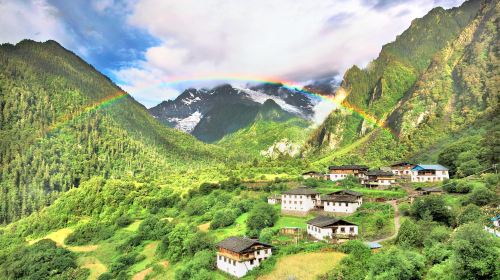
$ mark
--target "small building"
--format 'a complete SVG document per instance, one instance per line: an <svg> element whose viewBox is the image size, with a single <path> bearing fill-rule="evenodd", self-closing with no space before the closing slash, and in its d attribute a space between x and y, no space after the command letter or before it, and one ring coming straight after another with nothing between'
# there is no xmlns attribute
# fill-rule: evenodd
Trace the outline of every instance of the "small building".
<svg viewBox="0 0 500 280"><path fill-rule="evenodd" d="M273 204L271 205L277 204L281 204L281 195L277 194L274 194L268 197L268 204Z"/></svg>
<svg viewBox="0 0 500 280"><path fill-rule="evenodd" d="M404 178L410 178L412 173L412 168L416 167L415 166L414 164L407 162L400 162L393 164L390 166L392 174L393 172L397 177Z"/></svg>
<svg viewBox="0 0 500 280"><path fill-rule="evenodd" d="M268 258L272 255L272 246L261 242L257 240L240 237L236 237L232 236L223 240L217 244L218 251L217 252L217 268L220 270L239 278L244 276L252 269L259 266L261 262Z"/></svg>
<svg viewBox="0 0 500 280"><path fill-rule="evenodd" d="M366 245L372 250L376 252L377 251L381 248L382 248L382 245L376 242L365 242Z"/></svg>
<svg viewBox="0 0 500 280"><path fill-rule="evenodd" d="M331 193L321 198L323 206L324 212L343 213L354 213L362 204L362 194L354 191L348 190L342 190L335 192Z"/></svg>
<svg viewBox="0 0 500 280"><path fill-rule="evenodd" d="M279 230L280 234L285 235L290 235L294 236L299 235L302 233L302 229L298 227L284 227Z"/></svg>
<svg viewBox="0 0 500 280"><path fill-rule="evenodd" d="M313 171L309 171L302 174L303 179L316 179L321 180L325 178L325 174L319 172Z"/></svg>
<svg viewBox="0 0 500 280"><path fill-rule="evenodd" d="M337 181L342 180L346 178L350 175L361 179L361 180L365 178L365 175L369 168L367 166L361 165L344 165L340 166L330 166L329 169L329 179L333 181Z"/></svg>
<svg viewBox="0 0 500 280"><path fill-rule="evenodd" d="M316 239L320 240L343 239L350 239L356 237L358 234L358 227L356 224L348 222L344 220L337 218L325 216L319 216L315 218L307 221L307 233Z"/></svg>
<svg viewBox="0 0 500 280"><path fill-rule="evenodd" d="M411 182L435 182L442 181L449 178L448 168L438 164L430 165L423 164L419 164L411 169Z"/></svg>
<svg viewBox="0 0 500 280"><path fill-rule="evenodd" d="M282 212L292 214L298 214L305 215L309 211L320 205L321 201L319 192L311 188L305 187L300 187L295 189L294 189L283 192L281 196L281 208Z"/></svg>
<svg viewBox="0 0 500 280"><path fill-rule="evenodd" d="M396 182L396 178L393 172L389 171L376 170L372 170L372 171L367 172L366 177L367 175L367 180L366 178L362 183L368 187L389 187L395 184Z"/></svg>
<svg viewBox="0 0 500 280"><path fill-rule="evenodd" d="M427 188L418 188L416 189L420 195L440 194L444 193L442 192L444 191L440 188L436 187L429 187Z"/></svg>

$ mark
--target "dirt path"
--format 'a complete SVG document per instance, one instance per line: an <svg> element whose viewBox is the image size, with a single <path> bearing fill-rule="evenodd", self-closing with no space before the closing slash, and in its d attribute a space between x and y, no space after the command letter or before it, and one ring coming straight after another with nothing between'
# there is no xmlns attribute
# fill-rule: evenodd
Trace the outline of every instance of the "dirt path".
<svg viewBox="0 0 500 280"><path fill-rule="evenodd" d="M394 210L394 220L395 230L394 234L388 237L372 241L371 242L381 243L382 242L395 238L398 234L400 226L399 211L397 205L397 201L395 200L387 201L387 203L391 204L393 206Z"/></svg>

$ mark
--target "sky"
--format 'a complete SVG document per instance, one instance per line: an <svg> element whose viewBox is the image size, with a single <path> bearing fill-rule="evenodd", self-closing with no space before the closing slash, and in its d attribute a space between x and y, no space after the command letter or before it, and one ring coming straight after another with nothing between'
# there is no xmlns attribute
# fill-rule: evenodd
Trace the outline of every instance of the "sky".
<svg viewBox="0 0 500 280"><path fill-rule="evenodd" d="M55 40L93 65L148 108L165 100L174 98L187 87L209 87L227 81L240 86L256 80L280 80L301 84L320 78L339 78L353 64L363 67L376 58L383 45L392 41L410 25L413 19L424 16L431 9L438 6L448 8L460 5L464 0L255 0L136 0L130 1L108 0L0 0L0 43L16 43L23 39L32 39L38 41Z"/></svg>

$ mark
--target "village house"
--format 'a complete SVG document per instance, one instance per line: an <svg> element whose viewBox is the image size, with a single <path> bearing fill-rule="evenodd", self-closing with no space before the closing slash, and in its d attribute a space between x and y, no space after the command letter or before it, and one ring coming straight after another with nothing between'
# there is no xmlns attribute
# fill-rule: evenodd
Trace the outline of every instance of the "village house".
<svg viewBox="0 0 500 280"><path fill-rule="evenodd" d="M400 178L411 178L412 170L413 167L415 167L415 165L411 163L407 162L400 162L393 164L390 167L393 174Z"/></svg>
<svg viewBox="0 0 500 280"><path fill-rule="evenodd" d="M323 206L324 212L343 213L354 213L362 204L362 194L354 191L346 190L341 190L327 195L322 197L321 199Z"/></svg>
<svg viewBox="0 0 500 280"><path fill-rule="evenodd" d="M344 165L340 166L330 166L329 169L329 179L333 181L337 181L342 180L346 178L350 175L361 179L362 181L365 177L365 175L368 170L368 167L363 165Z"/></svg>
<svg viewBox="0 0 500 280"><path fill-rule="evenodd" d="M436 187L429 187L427 188L418 188L416 189L420 195L440 194L444 193L442 192L444 191L440 188Z"/></svg>
<svg viewBox="0 0 500 280"><path fill-rule="evenodd" d="M303 179L316 179L320 180L325 178L325 174L319 172L313 171L309 171L302 174Z"/></svg>
<svg viewBox="0 0 500 280"><path fill-rule="evenodd" d="M499 228L500 226L500 215L498 215L492 218L491 219L492 222L495 227Z"/></svg>
<svg viewBox="0 0 500 280"><path fill-rule="evenodd" d="M302 187L283 192L281 198L281 209L283 213L294 214L306 215L308 211L312 210L316 207L321 205L320 193L312 188Z"/></svg>
<svg viewBox="0 0 500 280"><path fill-rule="evenodd" d="M442 181L449 178L448 168L438 164L432 165L419 164L411 169L412 174L411 175L411 182L433 182Z"/></svg>
<svg viewBox="0 0 500 280"><path fill-rule="evenodd" d="M366 172L367 179L365 179L362 183L368 187L389 187L395 184L396 182L396 178L393 172L389 171L375 170L374 170Z"/></svg>
<svg viewBox="0 0 500 280"><path fill-rule="evenodd" d="M353 238L358 235L358 227L356 224L345 221L341 219L332 217L324 216L319 216L315 218L307 221L307 233L316 239L320 240L343 239L349 239Z"/></svg>
<svg viewBox="0 0 500 280"><path fill-rule="evenodd" d="M239 278L244 276L252 269L259 266L261 262L268 258L272 255L272 246L252 239L237 237L230 237L223 240L217 244L218 249L217 256L217 268L220 270Z"/></svg>
<svg viewBox="0 0 500 280"><path fill-rule="evenodd" d="M281 204L281 195L277 194L274 194L268 197L268 203L273 205L276 204Z"/></svg>

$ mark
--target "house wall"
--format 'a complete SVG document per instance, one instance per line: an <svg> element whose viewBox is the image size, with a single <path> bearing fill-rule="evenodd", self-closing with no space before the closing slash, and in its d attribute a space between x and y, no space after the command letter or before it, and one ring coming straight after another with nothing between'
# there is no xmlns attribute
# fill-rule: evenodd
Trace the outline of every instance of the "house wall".
<svg viewBox="0 0 500 280"><path fill-rule="evenodd" d="M426 175L418 174L418 171L412 171L411 180L413 182L429 182L442 181L446 179L449 179L449 175L447 170L436 170L434 175Z"/></svg>
<svg viewBox="0 0 500 280"><path fill-rule="evenodd" d="M276 204L276 199L272 198L268 198L268 204L274 204L272 205Z"/></svg>
<svg viewBox="0 0 500 280"><path fill-rule="evenodd" d="M358 201L358 202L354 203L350 202L340 202L324 201L323 205L324 207L324 211L329 212L350 213L354 213L357 209L357 208L361 206L362 203Z"/></svg>
<svg viewBox="0 0 500 280"><path fill-rule="evenodd" d="M306 212L314 209L316 205L316 201L320 201L319 195L297 195L283 194L281 201L281 209L285 211L295 211Z"/></svg>
<svg viewBox="0 0 500 280"><path fill-rule="evenodd" d="M333 228L322 228L307 224L307 233L316 239L321 240L331 239L334 233L341 235L345 234L346 236L350 234L351 235L357 236L358 234L358 226L354 225L352 225L338 226L335 232L333 232ZM353 231L351 233L351 229L352 227ZM341 232L343 228L344 232Z"/></svg>
<svg viewBox="0 0 500 280"><path fill-rule="evenodd" d="M230 258L219 253L217 253L217 268L227 273L239 278L245 275L251 270L261 264L261 262L268 258L272 255L272 249L263 249L255 251L253 255L254 255L255 259L251 260L242 261L238 261Z"/></svg>

